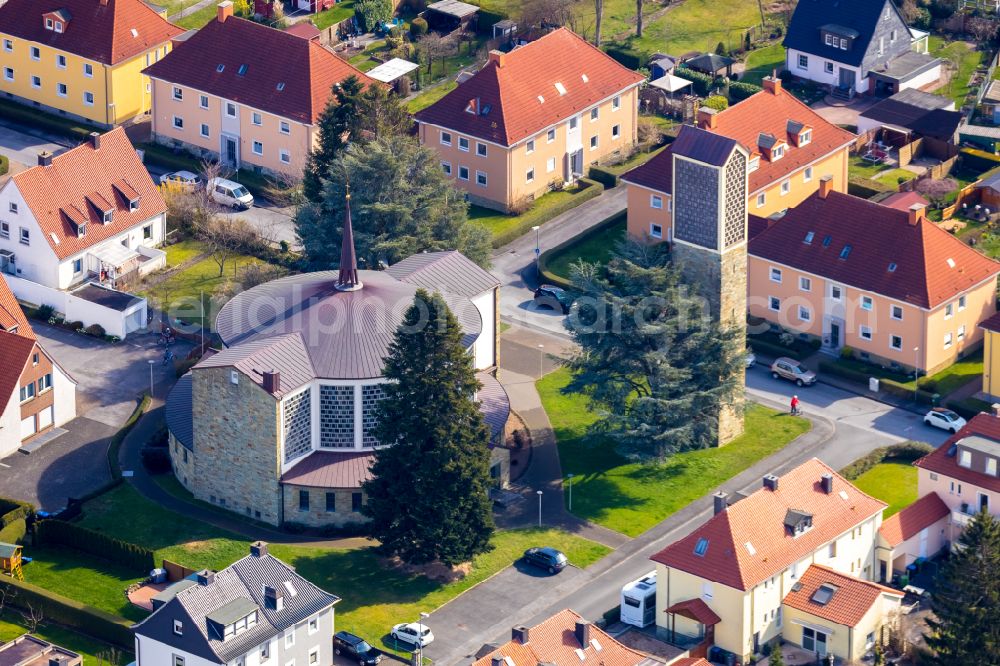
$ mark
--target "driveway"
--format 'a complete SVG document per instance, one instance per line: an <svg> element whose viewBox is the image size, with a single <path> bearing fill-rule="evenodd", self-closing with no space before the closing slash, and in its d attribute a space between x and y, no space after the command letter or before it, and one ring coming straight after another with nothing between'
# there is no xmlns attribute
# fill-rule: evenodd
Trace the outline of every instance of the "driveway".
<svg viewBox="0 0 1000 666"><path fill-rule="evenodd" d="M40 152L47 151L54 154L65 150L66 146L46 141L4 125L0 125L0 153L7 157L11 164L11 173L16 173L37 164L37 157Z"/></svg>
<svg viewBox="0 0 1000 666"><path fill-rule="evenodd" d="M811 108L828 122L839 125L849 125L856 126L858 122L858 117L860 113L868 109L882 99L863 95L854 99L851 104L846 106L832 105L823 100L816 103Z"/></svg>

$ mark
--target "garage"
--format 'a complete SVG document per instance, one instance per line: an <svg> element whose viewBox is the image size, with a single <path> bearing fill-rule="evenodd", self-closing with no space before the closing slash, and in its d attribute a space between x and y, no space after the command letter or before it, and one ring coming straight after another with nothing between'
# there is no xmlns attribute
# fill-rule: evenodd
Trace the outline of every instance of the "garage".
<svg viewBox="0 0 1000 666"><path fill-rule="evenodd" d="M21 420L21 439L22 441L30 437L36 433L36 421L34 415L25 418Z"/></svg>

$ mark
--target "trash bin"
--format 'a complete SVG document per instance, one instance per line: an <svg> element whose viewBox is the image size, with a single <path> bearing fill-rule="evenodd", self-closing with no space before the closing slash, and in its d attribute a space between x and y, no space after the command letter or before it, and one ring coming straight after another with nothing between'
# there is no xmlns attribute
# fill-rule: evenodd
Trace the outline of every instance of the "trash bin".
<svg viewBox="0 0 1000 666"><path fill-rule="evenodd" d="M878 392L880 383L879 379L876 377L869 377L869 391L874 392Z"/></svg>

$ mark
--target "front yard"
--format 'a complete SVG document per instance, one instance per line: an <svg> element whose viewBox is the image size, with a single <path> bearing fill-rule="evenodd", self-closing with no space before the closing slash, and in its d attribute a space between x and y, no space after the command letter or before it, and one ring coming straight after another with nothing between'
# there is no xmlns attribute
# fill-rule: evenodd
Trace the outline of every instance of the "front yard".
<svg viewBox="0 0 1000 666"><path fill-rule="evenodd" d="M569 188L548 192L534 201L526 212L519 215L512 215L475 205L470 205L468 214L469 220L484 227L493 235L493 247L500 247L526 233L534 226L543 224L559 214L571 209L600 194L602 187L594 182L582 182Z"/></svg>
<svg viewBox="0 0 1000 666"><path fill-rule="evenodd" d="M883 501L889 505L883 514L883 519L895 514L913 502L917 500L917 468L907 462L883 462L876 465L853 481L854 485L867 494Z"/></svg>
<svg viewBox="0 0 1000 666"><path fill-rule="evenodd" d="M619 243L625 239L626 229L626 220L623 212L616 222L596 232L582 235L571 244L554 252L546 258L546 269L551 273L566 280L570 279L570 269L571 265L580 261L603 264L607 262Z"/></svg>
<svg viewBox="0 0 1000 666"><path fill-rule="evenodd" d="M933 393L939 393L943 399L958 389L972 381L976 380L983 374L983 351L979 350L930 376L921 376L918 387ZM898 382L907 390L915 390L913 375L881 368L857 359L840 359L832 362L851 370L868 374L872 376L888 379Z"/></svg>
<svg viewBox="0 0 1000 666"><path fill-rule="evenodd" d="M743 82L761 86L763 78L771 75L773 71L783 69L785 62L785 49L779 42L768 46L751 51L746 58L744 75L739 79Z"/></svg>
<svg viewBox="0 0 1000 666"><path fill-rule="evenodd" d="M757 462L776 452L809 429L809 422L756 404L748 405L745 434L724 447L681 453L662 463L632 463L616 453L612 442L605 438L587 436L587 428L598 418L588 407L586 397L578 394L567 395L560 392L570 380L569 370L560 369L537 381L537 387L557 438L564 474L573 473L573 514L630 536L635 537Z"/></svg>

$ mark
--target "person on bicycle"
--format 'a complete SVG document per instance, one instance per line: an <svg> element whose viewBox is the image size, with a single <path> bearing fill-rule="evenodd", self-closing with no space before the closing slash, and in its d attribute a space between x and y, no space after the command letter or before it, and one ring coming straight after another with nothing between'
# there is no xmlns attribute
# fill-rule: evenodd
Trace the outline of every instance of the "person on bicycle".
<svg viewBox="0 0 1000 666"><path fill-rule="evenodd" d="M795 415L800 412L799 405L800 403L797 395L793 395L790 403L791 409L791 414Z"/></svg>

